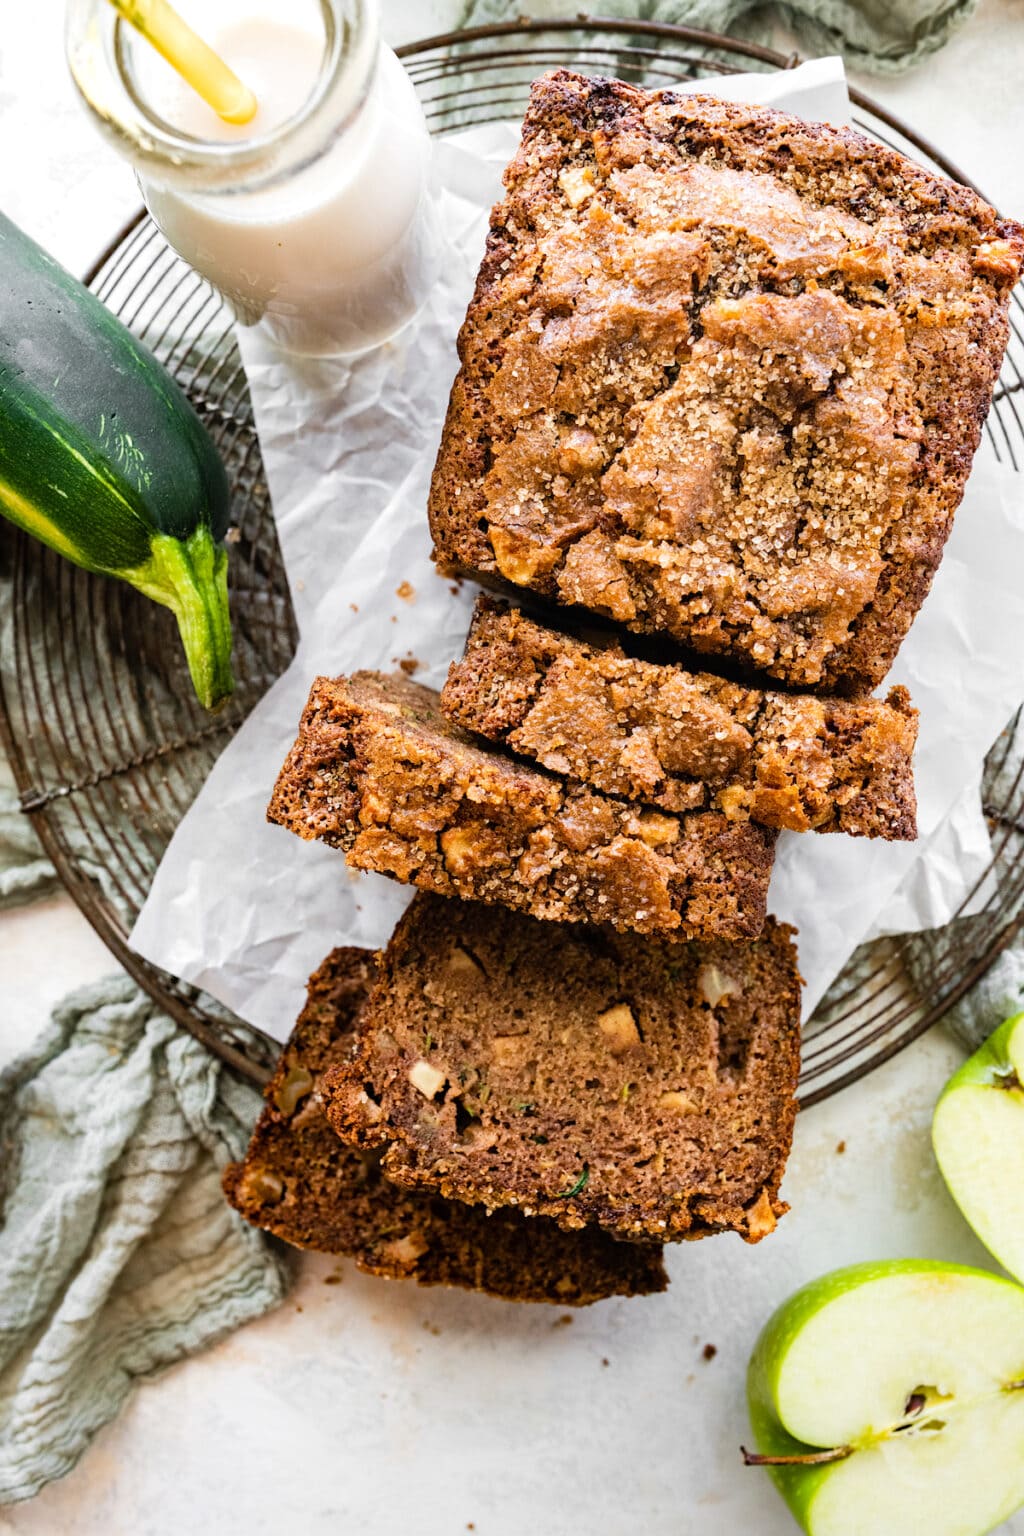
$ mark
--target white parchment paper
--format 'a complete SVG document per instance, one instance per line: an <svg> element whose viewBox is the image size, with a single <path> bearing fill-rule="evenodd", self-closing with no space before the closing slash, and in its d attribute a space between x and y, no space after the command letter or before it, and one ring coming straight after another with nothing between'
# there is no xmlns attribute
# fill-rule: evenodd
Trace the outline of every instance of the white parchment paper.
<svg viewBox="0 0 1024 1536"><path fill-rule="evenodd" d="M265 807L315 675L392 666L405 656L418 659L417 679L439 686L461 649L475 592L439 578L430 562L425 499L456 359L455 340L483 249L486 217L518 138L518 124L494 124L462 131L437 145L437 194L448 242L443 278L415 325L393 343L355 362L303 363L272 352L253 331L240 334L270 490L302 637L295 660L226 749L168 848L132 936L132 947L163 968L206 989L249 1021L283 1041L301 1007L307 978L334 944L384 944L412 892L381 877L353 875L338 852L302 841L265 821ZM922 716L916 762L920 839L908 846L830 836L783 834L770 891L770 910L797 925L808 1014L856 946L871 934L935 926L949 918L984 868L990 851L977 790L984 754L1024 694L1024 602L1018 576L1024 565L1024 521L1019 480L981 450L937 580L891 675L908 685ZM849 118L841 61L827 58L785 73L715 79L714 91L842 124Z"/></svg>

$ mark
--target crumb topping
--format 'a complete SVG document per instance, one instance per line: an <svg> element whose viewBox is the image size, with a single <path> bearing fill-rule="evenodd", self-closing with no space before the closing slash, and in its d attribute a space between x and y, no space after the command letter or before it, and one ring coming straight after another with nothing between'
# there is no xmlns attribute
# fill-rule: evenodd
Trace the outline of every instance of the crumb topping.
<svg viewBox="0 0 1024 1536"><path fill-rule="evenodd" d="M462 361L430 501L436 551L441 561L495 575L642 630L665 631L699 650L729 654L796 685L816 686L854 674L861 687L884 675L881 634L861 644L860 634L882 625L887 663L925 591L963 487L1005 341L1008 286L1020 274L1024 234L977 199L854 135L707 98L680 98L558 72L535 84L520 150L506 174L506 199L494 212L489 250L460 342Z"/></svg>
<svg viewBox="0 0 1024 1536"><path fill-rule="evenodd" d="M482 596L476 606L462 659L452 663L440 702L448 719L545 766L608 793L677 812L702 808L721 810L730 820L752 820L795 831L841 831L857 835L909 840L917 834L912 760L918 720L904 689L892 689L886 701L764 691L704 673L628 656L617 643L599 647L543 626L518 609ZM640 834L657 845L657 823L649 820Z"/></svg>
<svg viewBox="0 0 1024 1536"><path fill-rule="evenodd" d="M761 931L776 832L711 811L672 815L646 810L485 749L442 717L438 694L398 674L357 673L350 678L316 680L295 743L278 779L267 816L305 838L317 838L342 849L351 867L383 873L430 891L518 908L550 921L596 920L640 932L741 938Z"/></svg>

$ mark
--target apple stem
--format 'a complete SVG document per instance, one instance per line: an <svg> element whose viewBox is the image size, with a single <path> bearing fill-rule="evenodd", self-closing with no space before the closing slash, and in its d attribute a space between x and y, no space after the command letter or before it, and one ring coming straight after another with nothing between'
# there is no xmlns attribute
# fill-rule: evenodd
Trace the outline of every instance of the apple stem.
<svg viewBox="0 0 1024 1536"><path fill-rule="evenodd" d="M853 1446L843 1446L807 1453L787 1455L764 1455L752 1452L741 1446L744 1465L749 1466L810 1466L827 1464L844 1460L853 1453Z"/></svg>

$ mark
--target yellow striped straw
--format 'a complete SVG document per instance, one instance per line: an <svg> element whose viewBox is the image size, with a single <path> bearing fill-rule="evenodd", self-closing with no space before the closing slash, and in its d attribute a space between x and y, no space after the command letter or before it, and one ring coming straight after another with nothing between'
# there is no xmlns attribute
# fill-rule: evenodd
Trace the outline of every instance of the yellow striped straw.
<svg viewBox="0 0 1024 1536"><path fill-rule="evenodd" d="M226 122L241 125L251 121L259 105L254 94L186 22L167 0L109 0L118 13L156 49L190 87Z"/></svg>

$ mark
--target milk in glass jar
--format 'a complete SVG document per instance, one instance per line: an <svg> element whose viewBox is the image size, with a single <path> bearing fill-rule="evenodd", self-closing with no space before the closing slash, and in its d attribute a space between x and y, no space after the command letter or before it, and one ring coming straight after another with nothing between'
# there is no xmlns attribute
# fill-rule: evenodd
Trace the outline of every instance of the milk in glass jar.
<svg viewBox="0 0 1024 1536"><path fill-rule="evenodd" d="M421 108L400 61L379 39L374 0L225 0L179 0L176 8L253 92L259 109L245 126L224 122L104 0L68 0L67 53L76 84L101 128L133 162L148 210L174 250L221 293L243 325L258 325L284 350L318 357L361 352L388 339L411 319L429 293L439 262L439 232L430 193L430 143Z"/></svg>

